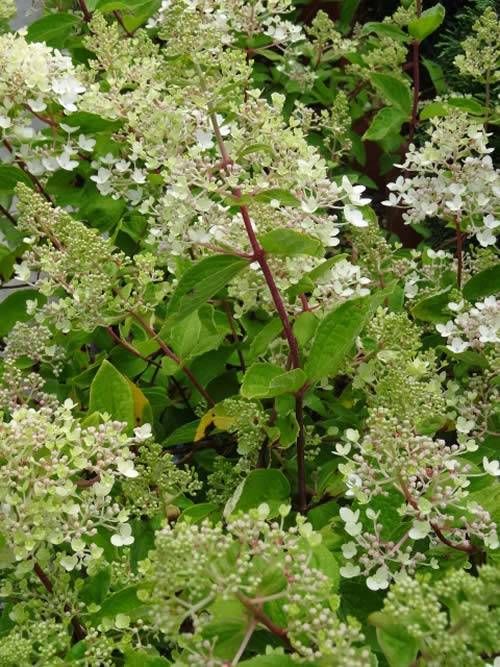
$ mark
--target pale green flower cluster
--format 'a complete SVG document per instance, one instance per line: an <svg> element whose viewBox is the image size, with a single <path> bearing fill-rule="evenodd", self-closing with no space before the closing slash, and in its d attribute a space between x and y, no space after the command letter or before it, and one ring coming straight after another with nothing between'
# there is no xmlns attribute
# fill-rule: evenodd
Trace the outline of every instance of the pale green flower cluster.
<svg viewBox="0 0 500 667"><path fill-rule="evenodd" d="M343 508L340 513L346 532L353 540L341 547L346 562L340 573L349 578L364 574L368 587L374 590L387 588L392 578L397 578L399 572L413 573L423 565L434 566L414 544L417 540L428 539L434 544L442 543L465 552L476 552L475 542L479 541L492 550L498 548L497 526L489 512L468 496L472 477L482 475L468 460L468 454L478 449L476 442L466 435L474 428L474 421L468 426L464 417L459 417L456 424L458 445L433 436L446 420L448 401L442 386L443 376L437 374L435 353L422 352L419 327L404 313L392 313L380 308L367 329L367 334L376 345L374 358L360 366L354 383L374 393L368 395L369 414L364 435L353 429L347 429L343 442L337 444L335 452L346 460L338 466L347 487L346 495L355 499L355 510ZM383 509L374 510L377 496L388 499L396 506L403 523L394 537L386 524L392 519ZM497 463L486 460L483 467L486 473L495 475Z"/></svg>
<svg viewBox="0 0 500 667"><path fill-rule="evenodd" d="M16 13L16 6L14 0L0 0L0 20L7 20L13 17Z"/></svg>
<svg viewBox="0 0 500 667"><path fill-rule="evenodd" d="M167 525L157 533L155 549L140 565L146 581L140 597L151 606L153 623L165 636L179 642L184 649L190 665L222 665L232 657L224 650L224 643L214 633L219 615L232 607L250 610L268 601L281 607L282 628L277 632L290 647L295 661L302 664L314 659L319 666L336 665L343 667L368 667L371 663L369 650L358 646L364 639L354 621L340 622L333 606L325 602L334 594L332 579L326 574L332 557L321 544L321 538L304 519L297 517L297 524L285 530L282 522L290 508L280 507L281 522L266 522L269 506L262 505L257 509L228 521L225 529L206 521L199 525L182 522L173 527ZM187 618L193 624L193 634L179 634L179 629Z"/></svg>
<svg viewBox="0 0 500 667"><path fill-rule="evenodd" d="M27 239L30 248L16 267L17 277L29 282L34 271L40 272L40 276L34 284L46 297L58 296L61 286L67 296L48 300L46 305L37 311L36 316L40 322L50 321L60 330L67 333L72 327L92 331L96 326L109 324L121 320L135 308L150 309L162 298L167 288L163 282L163 273L155 268L156 260L151 253L143 253L131 259L116 249L113 243L60 208L54 208L40 195L20 183L18 187L19 228L30 235Z"/></svg>
<svg viewBox="0 0 500 667"><path fill-rule="evenodd" d="M407 638L407 646L417 653L419 647L425 657L425 666L430 667L441 667L445 665L466 665L472 667L484 667L486 656L494 656L499 650L498 631L500 623L500 609L498 603L500 588L499 570L495 566L485 565L479 569L477 577L462 570L449 570L442 579L435 580L425 577L413 579L407 576L400 577L387 594L382 611L371 615L370 620L381 629L389 627L404 627Z"/></svg>
<svg viewBox="0 0 500 667"><path fill-rule="evenodd" d="M84 566L101 557L102 549L85 538L94 537L101 528L116 533L110 540L117 546L133 543L127 511L114 502L111 493L116 480L137 476L130 447L135 441L123 434L123 423L107 421L98 426L83 427L72 415L73 404L69 399L56 409L44 407L38 409L20 408L12 413L11 421L0 423L0 460L1 496L0 527L14 559L21 560L33 557L41 548L65 543L69 550L68 555L62 555L61 564L67 570Z"/></svg>
<svg viewBox="0 0 500 667"><path fill-rule="evenodd" d="M454 63L462 75L471 77L483 83L491 84L500 80L499 56L500 52L500 22L494 9L490 7L477 19L472 28L473 34L466 38L461 44L464 53L456 56Z"/></svg>

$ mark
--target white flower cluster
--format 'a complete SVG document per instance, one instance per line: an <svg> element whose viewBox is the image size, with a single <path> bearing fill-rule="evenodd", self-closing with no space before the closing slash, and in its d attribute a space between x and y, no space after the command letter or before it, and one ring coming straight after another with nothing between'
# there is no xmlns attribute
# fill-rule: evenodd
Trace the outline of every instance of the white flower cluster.
<svg viewBox="0 0 500 667"><path fill-rule="evenodd" d="M455 353L460 353L469 348L481 351L486 345L500 342L499 334L500 326L500 301L493 296L489 296L483 302L477 302L469 309L463 300L459 303L451 302L448 306L452 311L459 312L454 320L450 320L445 324L437 324L435 329L444 337L448 339L446 348Z"/></svg>
<svg viewBox="0 0 500 667"><path fill-rule="evenodd" d="M471 121L465 114L457 113L433 123L429 130L429 140L419 149L412 144L404 162L399 168L414 174L408 177L402 176L388 186L390 192L389 199L383 202L386 206L405 208L404 219L407 224L420 222L429 217L441 217L447 222L458 223L462 231L474 235L483 247L495 244L497 229L500 224L494 213L498 210L498 199L500 195L500 173L495 169L490 154L494 149L487 146L487 134L482 126Z"/></svg>
<svg viewBox="0 0 500 667"><path fill-rule="evenodd" d="M277 285L282 293L292 288L297 292L297 285L301 283L304 277L312 276L312 281L308 281L304 290L308 296L308 306L313 309L322 308L325 313L348 299L366 295L370 293L369 285L371 281L362 271L360 267L343 258L331 265L320 258L302 255L285 258L269 257L268 261ZM274 305L267 286L257 263L250 264L250 270L240 274L229 283L228 292L235 300L235 317L239 318L246 312L261 308L269 312L274 312ZM301 305L297 301L296 308L300 313ZM315 286L310 290L311 283Z"/></svg>
<svg viewBox="0 0 500 667"><path fill-rule="evenodd" d="M19 152L20 156L26 155L25 162L31 174L38 176L57 171L61 169L65 171L73 171L79 166L81 157L87 158L86 153L91 152L96 144L96 140L84 134L79 132L79 127L60 123L59 128L67 134L64 140L52 141L50 143L37 141L37 145L21 146ZM38 135L34 135L34 139L39 139Z"/></svg>
<svg viewBox="0 0 500 667"><path fill-rule="evenodd" d="M0 36L0 98L2 106L0 117L4 125L9 123L8 113L11 107L26 103L35 111L41 112L51 103L56 102L68 112L76 111L79 96L86 90L77 73L70 57L40 42L29 43L21 30L17 33L8 33Z"/></svg>

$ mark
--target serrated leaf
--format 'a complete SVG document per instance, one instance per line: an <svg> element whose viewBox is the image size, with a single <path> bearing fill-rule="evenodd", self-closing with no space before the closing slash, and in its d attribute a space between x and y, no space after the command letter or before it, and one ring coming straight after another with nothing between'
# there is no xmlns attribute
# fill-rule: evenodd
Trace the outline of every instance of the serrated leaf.
<svg viewBox="0 0 500 667"><path fill-rule="evenodd" d="M248 357L248 361L251 361L262 354L266 352L270 343L279 336L282 330L282 323L278 316L266 323L266 324L256 335L252 341Z"/></svg>
<svg viewBox="0 0 500 667"><path fill-rule="evenodd" d="M135 407L133 394L130 381L115 369L113 365L104 359L90 386L89 413L95 412L108 413L113 419L127 423L129 428L135 427Z"/></svg>
<svg viewBox="0 0 500 667"><path fill-rule="evenodd" d="M371 74L371 79L374 85L386 100L401 110L401 112L407 116L410 114L412 103L411 95L409 87L402 82L399 78L388 74L375 72Z"/></svg>
<svg viewBox="0 0 500 667"><path fill-rule="evenodd" d="M308 255L318 257L324 255L324 249L322 243L316 238L307 234L300 233L290 229L275 229L259 237L259 240L264 250L271 254L288 256L301 255Z"/></svg>
<svg viewBox="0 0 500 667"><path fill-rule="evenodd" d="M321 321L316 332L306 364L304 369L309 380L316 381L323 377L335 376L353 347L357 337L372 316L374 305L370 296L350 300L342 304Z"/></svg>
<svg viewBox="0 0 500 667"><path fill-rule="evenodd" d="M389 629L385 629L377 628L377 639L390 667L410 667L416 658L419 648L419 644L417 640L408 633L404 627L400 626L396 626Z"/></svg>
<svg viewBox="0 0 500 667"><path fill-rule="evenodd" d="M439 323L440 322L447 322L450 318L449 312L447 314L446 308L449 301L449 293L452 288L450 286L445 290L426 298L420 300L410 309L413 316L420 320Z"/></svg>
<svg viewBox="0 0 500 667"><path fill-rule="evenodd" d="M387 23L373 22L368 22L363 25L362 32L365 34L374 33L381 36L386 36L401 42L409 42L409 37L405 32L395 25Z"/></svg>
<svg viewBox="0 0 500 667"><path fill-rule="evenodd" d="M38 305L42 305L46 302L46 298L34 289L20 289L14 291L5 298L0 304L0 337L6 336L16 323L28 321L31 317L26 310L27 301L32 300L37 301Z"/></svg>
<svg viewBox="0 0 500 667"><path fill-rule="evenodd" d="M463 294L467 300L473 302L493 294L500 292L500 264L497 264L478 273L469 279L463 286Z"/></svg>
<svg viewBox="0 0 500 667"><path fill-rule="evenodd" d="M224 510L224 516L227 517L237 513L238 511L247 512L249 509L257 507L263 503L267 503L271 510L271 515L276 516L280 504L285 504L289 501L290 491L290 485L288 480L282 472L276 469L259 469L251 471L239 486L227 504Z"/></svg>
<svg viewBox="0 0 500 667"><path fill-rule="evenodd" d="M439 64L432 60L426 58L422 58L422 62L428 73L431 79L435 89L438 94L441 95L447 93L448 87L443 69Z"/></svg>
<svg viewBox="0 0 500 667"><path fill-rule="evenodd" d="M299 206L300 202L293 194L286 190L274 188L259 193L252 196L252 199L259 202L268 203L275 200L286 206Z"/></svg>
<svg viewBox="0 0 500 667"><path fill-rule="evenodd" d="M407 119L406 113L404 115L398 107L385 107L377 112L368 128L363 136L363 140L368 140L375 141L384 139L389 133L399 133L402 125Z"/></svg>
<svg viewBox="0 0 500 667"><path fill-rule="evenodd" d="M69 36L73 33L73 29L77 26L81 24L80 18L72 14L64 13L56 13L45 16L30 24L27 31L27 41L32 42L44 42L48 45L53 47L60 48L64 47Z"/></svg>
<svg viewBox="0 0 500 667"><path fill-rule="evenodd" d="M410 21L408 25L408 30L411 36L420 42L435 31L443 22L445 15L445 7L440 3L439 3L423 11L421 15Z"/></svg>
<svg viewBox="0 0 500 667"><path fill-rule="evenodd" d="M123 589L111 595L104 600L99 611L94 614L90 617L93 624L96 625L105 618L113 618L118 614L128 614L133 611L144 606L144 603L138 598L137 593L140 587L138 584Z"/></svg>
<svg viewBox="0 0 500 667"><path fill-rule="evenodd" d="M179 322L204 304L213 296L227 285L231 279L248 266L248 261L244 259L230 255L214 255L201 260L189 268L182 276L175 291L170 300L167 312L167 318L162 328L163 336L174 321Z"/></svg>
<svg viewBox="0 0 500 667"><path fill-rule="evenodd" d="M281 368L270 363L258 362L252 365L246 372L244 376L240 391L242 396L249 399L256 398L269 398L288 393L294 393L300 389L305 383L307 378L302 369L294 369L290 371L284 371Z"/></svg>
<svg viewBox="0 0 500 667"><path fill-rule="evenodd" d="M19 168L13 165L7 164L0 164L0 195L13 195L16 184L20 182L30 187L33 185L29 177Z"/></svg>

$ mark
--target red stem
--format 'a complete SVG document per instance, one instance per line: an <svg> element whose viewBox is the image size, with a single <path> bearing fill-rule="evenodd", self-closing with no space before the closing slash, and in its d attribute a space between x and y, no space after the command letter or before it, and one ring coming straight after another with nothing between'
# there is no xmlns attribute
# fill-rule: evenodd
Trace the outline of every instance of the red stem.
<svg viewBox="0 0 500 667"><path fill-rule="evenodd" d="M418 123L418 109L420 94L420 42L415 39L412 44L413 56L412 60L413 80L413 99L412 112L409 130L409 142L412 142ZM416 13L418 18L421 14L422 8L422 4L421 0L416 0Z"/></svg>
<svg viewBox="0 0 500 667"><path fill-rule="evenodd" d="M78 0L78 3L83 14L85 22L90 22L90 21L92 17L90 11L89 11L87 6L85 0Z"/></svg>
<svg viewBox="0 0 500 667"><path fill-rule="evenodd" d="M254 256L254 260L258 262L269 290L283 327L283 332L288 343L290 351L290 359L292 368L300 368L300 357L298 345L292 329L291 323L285 306L262 247L257 238L251 220L247 204L241 204L239 208ZM305 471L305 437L303 419L303 400L302 395L296 395L296 415L299 427L297 442L297 467L299 494L299 512L305 513L307 505ZM223 167L227 172L233 162L228 153L219 126L215 112L210 112L210 118L222 159ZM231 191L236 199L241 199L242 193L240 188L235 188Z"/></svg>
<svg viewBox="0 0 500 667"><path fill-rule="evenodd" d="M48 576L41 567L38 562L35 562L33 570L47 591L51 594L53 593L53 586ZM79 641L85 638L87 634L78 617L79 616L73 616L71 620L75 639ZM67 612L71 612L71 609L69 605L65 604L63 609Z"/></svg>
<svg viewBox="0 0 500 667"><path fill-rule="evenodd" d="M460 290L462 282L463 262L463 238L461 230L460 219L458 216L455 220L456 242L457 273L457 285Z"/></svg>
<svg viewBox="0 0 500 667"><path fill-rule="evenodd" d="M254 618L267 628L271 633L278 637L283 641L287 648L292 649L288 634L286 629L279 626L272 621L265 613L260 606L256 606L248 597L241 593L237 592L236 595L242 604L253 614Z"/></svg>
<svg viewBox="0 0 500 667"><path fill-rule="evenodd" d="M449 547L462 552L472 554L481 552L480 549L469 543L458 544L453 542L446 538L441 529L435 522L429 522L432 529L440 541ZM399 479L401 489L406 500L414 509L420 512L420 509L416 500L414 499L404 481L400 477Z"/></svg>
<svg viewBox="0 0 500 667"><path fill-rule="evenodd" d="M165 343L159 336L157 332L141 317L133 311L129 311L131 315L158 344L165 355L177 364L188 378L192 384L211 406L215 405L215 401L208 393L187 366L184 365L180 359Z"/></svg>
<svg viewBox="0 0 500 667"><path fill-rule="evenodd" d="M129 38L133 37L133 33L130 32L126 27L124 23L123 18L120 12L121 11L116 10L112 12L118 22Z"/></svg>

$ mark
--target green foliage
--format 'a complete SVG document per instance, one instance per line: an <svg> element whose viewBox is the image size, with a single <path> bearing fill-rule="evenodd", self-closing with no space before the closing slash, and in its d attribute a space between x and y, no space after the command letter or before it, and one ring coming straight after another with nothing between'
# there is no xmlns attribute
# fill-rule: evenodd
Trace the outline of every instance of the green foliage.
<svg viewBox="0 0 500 667"><path fill-rule="evenodd" d="M170 0L45 0L43 15L20 33L9 29L15 3L3 0L0 9L0 315L0 666L192 667L477 667L494 664L499 646L498 434L500 430L498 222L500 181L491 149L497 124L499 22L491 1L479 0L455 14L441 5L403 0L389 17L381 8L352 0L317 8L288 0Z"/></svg>

